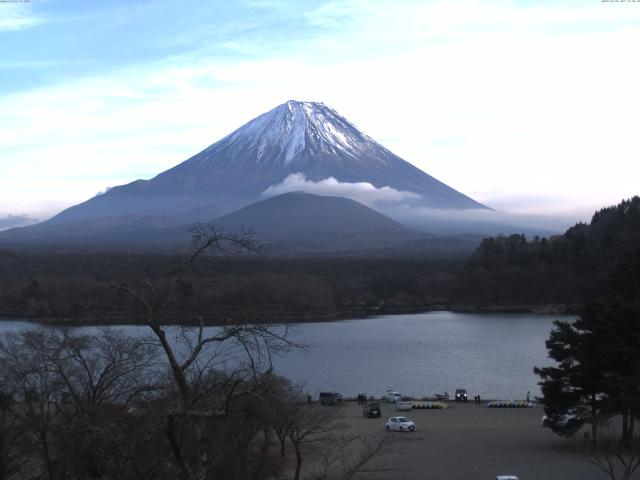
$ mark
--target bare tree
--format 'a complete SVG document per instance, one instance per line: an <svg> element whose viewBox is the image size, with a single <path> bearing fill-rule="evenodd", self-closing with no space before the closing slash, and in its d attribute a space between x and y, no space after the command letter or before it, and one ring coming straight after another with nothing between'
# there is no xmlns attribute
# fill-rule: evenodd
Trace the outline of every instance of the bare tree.
<svg viewBox="0 0 640 480"><path fill-rule="evenodd" d="M260 250L249 237L224 234L219 228L202 226L194 229L194 250L169 283L146 279L135 284L121 284L114 287L129 298L151 333L144 337L128 337L118 330L104 329L89 335L77 329L30 329L4 337L0 343L0 391L8 395L0 399L0 473L16 466L11 454L16 453L27 469L20 472L24 480L57 479L116 478L123 479L182 478L186 480L275 477L282 461L269 455L269 437L272 431L268 409L280 396L279 385L287 382L273 374L272 357L297 346L290 340L288 326L248 325L230 321L221 327L206 328L203 317L186 313L181 318L171 317L180 311L176 298L181 296L186 276L192 273L197 261L209 253L229 255L242 251L254 252ZM24 442L18 447L5 441L14 424L24 436ZM167 327L168 319L181 325Z"/></svg>
<svg viewBox="0 0 640 480"><path fill-rule="evenodd" d="M155 346L140 338L128 337L121 332L105 327L96 334L83 334L74 329L44 329L43 353L52 372L57 375L63 385L64 396L56 406L60 421L58 429L58 443L60 448L64 448L63 456L68 467L74 472L89 472L93 476L101 476L107 473L120 456L125 455L135 439L126 437L127 424L133 420L130 410L158 391L158 373L153 367L157 356Z"/></svg>
<svg viewBox="0 0 640 480"><path fill-rule="evenodd" d="M125 409L149 392L153 392L157 387L156 373L153 366L157 357L155 346L139 338L133 338L111 328L103 328L96 334L81 334L77 329L59 329L49 328L39 330L36 334L42 337L38 340L43 356L51 372L56 374L65 387L66 401L58 406L63 413L86 413L94 411L104 405L118 406Z"/></svg>
<svg viewBox="0 0 640 480"><path fill-rule="evenodd" d="M22 453L23 457L36 464L35 468L44 471L49 480L56 479L56 456L54 442L54 433L57 410L57 405L62 399L63 390L61 381L48 365L42 342L42 331L24 331L17 334L8 335L0 345L0 360L2 383L10 388L14 399L21 406L12 410L14 420L19 423L24 432L35 440Z"/></svg>
<svg viewBox="0 0 640 480"><path fill-rule="evenodd" d="M282 377L270 375L269 387L265 392L265 400L268 404L268 409L265 413L265 418L266 428L274 433L278 441L279 453L283 459L286 455L286 444L291 430L296 417L297 410L300 406L302 402L302 394L300 390L292 386L288 380Z"/></svg>
<svg viewBox="0 0 640 480"><path fill-rule="evenodd" d="M77 329L58 329L41 327L7 335L0 345L0 378L4 388L10 390L13 406L4 410L5 420L22 433L24 439L19 446L14 444L36 479L42 471L49 478L101 478L124 456L134 439L124 433L133 419L130 410L134 402L140 401L156 388L151 363L155 356L153 347L138 339L133 339L108 329L102 330L100 335L81 334Z"/></svg>
<svg viewBox="0 0 640 480"><path fill-rule="evenodd" d="M309 478L313 480L349 480L359 474L388 472L392 470L383 466L372 465L375 459L390 453L392 437L385 435L362 436L338 434L330 437L314 451L314 455L318 460L319 468Z"/></svg>
<svg viewBox="0 0 640 480"><path fill-rule="evenodd" d="M0 389L0 480L6 480L12 477L19 469L18 454L16 443L20 440L21 432L17 427L13 418L13 409L15 406L15 402L11 393Z"/></svg>
<svg viewBox="0 0 640 480"><path fill-rule="evenodd" d="M307 404L299 401L292 409L288 435L296 456L296 465L295 469L294 480L300 480L303 458L303 448L330 441L337 428L341 413L338 408L328 408L320 406L316 404Z"/></svg>
<svg viewBox="0 0 640 480"><path fill-rule="evenodd" d="M157 287L150 278L135 285L121 284L116 288L133 299L141 309L141 321L148 326L163 352L177 392L175 407L167 412L165 432L183 479L206 479L209 461L210 439L210 425L212 421L229 416L231 399L251 394L252 384L262 373L272 369L272 357L294 346L286 326L275 327L270 325L247 325L232 322L206 333L204 319L198 315L172 320L180 326L169 328L162 323L169 308L175 301L180 285L202 257L211 254L234 255L244 252L259 253L261 248L248 233L229 234L216 225L198 225L192 230L193 238L192 253L165 288ZM181 433L186 423L195 438L195 445L185 439ZM215 368L232 371L218 377L208 374Z"/></svg>
<svg viewBox="0 0 640 480"><path fill-rule="evenodd" d="M623 440L618 435L606 430L600 432L597 447L590 442L586 442L588 448L586 452L587 460L605 474L612 480L631 480L640 466L640 437L636 436L627 438Z"/></svg>

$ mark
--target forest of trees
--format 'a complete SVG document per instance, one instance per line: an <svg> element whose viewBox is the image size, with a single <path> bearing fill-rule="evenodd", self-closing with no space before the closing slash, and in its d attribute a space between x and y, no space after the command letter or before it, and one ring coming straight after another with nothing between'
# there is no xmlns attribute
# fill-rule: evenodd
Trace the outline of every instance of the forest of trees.
<svg viewBox="0 0 640 480"><path fill-rule="evenodd" d="M522 235L515 235L485 239L477 250L466 262L458 277L457 294L460 301L480 304L509 305L554 304L580 306L588 300L607 297L611 289L611 274L622 269L631 269L640 265L640 197L634 197L615 206L602 209L594 214L590 224L578 224L567 230L565 234L549 238L535 238L529 241Z"/></svg>
<svg viewBox="0 0 640 480"><path fill-rule="evenodd" d="M528 239L519 234L489 238L469 257L420 257L278 258L255 254L238 257L208 257L195 267L192 277L178 285L177 311L188 309L200 312L211 322L251 320L255 322L294 321L350 317L372 314L420 311L445 308L474 310L495 309L526 310L531 309L576 312L586 300L605 297L611 288L612 272L638 268L640 264L640 197L635 197L595 213L590 224L577 224L564 234L549 238ZM59 322L119 323L132 321L132 302L111 288L119 283L151 278L160 283L168 281L182 257L175 255L138 254L118 252L75 253L71 252L0 251L0 316L43 319ZM166 322L177 322L176 312L166 311Z"/></svg>
<svg viewBox="0 0 640 480"><path fill-rule="evenodd" d="M209 257L196 267L191 278L180 283L176 309L188 309L200 312L211 322L241 321L248 320L260 322L293 321L348 317L376 313L426 310L445 303L449 296L460 260L422 258L378 259L318 259L302 259L244 256L239 258ZM110 252L102 254L0 252L0 316L76 322L119 323L132 321L130 302L111 287L121 282L133 282L145 278L151 278L161 283L169 278L183 257L164 255L139 255ZM177 320L171 312L166 312L168 322Z"/></svg>

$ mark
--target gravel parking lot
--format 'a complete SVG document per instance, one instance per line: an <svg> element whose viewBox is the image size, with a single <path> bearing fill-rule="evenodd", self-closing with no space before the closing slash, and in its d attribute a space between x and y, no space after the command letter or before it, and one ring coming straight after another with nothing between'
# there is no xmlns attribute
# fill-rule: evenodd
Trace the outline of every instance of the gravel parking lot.
<svg viewBox="0 0 640 480"><path fill-rule="evenodd" d="M581 432L574 440L561 439L546 428L539 427L543 413L542 407L505 409L476 406L473 402L461 403L450 402L450 408L443 410L414 410L410 412L396 412L392 404L381 403L382 415L381 419L369 419L361 416L361 406L349 401L344 407L347 427L350 433L369 435L380 432L393 436L392 453L375 460L372 464L391 468L390 472L367 474L361 478L374 479L424 480L481 479L494 480L496 475L503 474L517 475L520 480L600 480L606 477L588 462L584 456ZM389 416L404 415L415 421L417 429L416 433L384 432L384 425Z"/></svg>

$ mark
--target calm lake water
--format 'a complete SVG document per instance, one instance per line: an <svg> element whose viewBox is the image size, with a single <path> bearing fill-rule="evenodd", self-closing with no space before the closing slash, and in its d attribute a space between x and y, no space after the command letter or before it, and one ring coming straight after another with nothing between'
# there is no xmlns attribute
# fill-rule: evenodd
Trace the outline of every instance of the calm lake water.
<svg viewBox="0 0 640 480"><path fill-rule="evenodd" d="M305 349L292 352L274 361L277 372L305 386L305 390L317 396L319 391L338 391L349 395L363 392L369 395L382 395L389 387L408 395L429 395L446 391L451 395L459 387L466 388L470 395L480 394L484 398L524 398L528 390L533 396L538 394L537 378L533 373L533 366L550 365L544 343L548 336L554 319L570 320L574 317L524 314L473 314L446 312L431 312L411 315L390 315L364 319L298 324L294 329L296 340L309 346ZM5 320L0 322L0 334L33 325L22 321ZM130 334L141 334L146 331L145 327L119 326Z"/></svg>

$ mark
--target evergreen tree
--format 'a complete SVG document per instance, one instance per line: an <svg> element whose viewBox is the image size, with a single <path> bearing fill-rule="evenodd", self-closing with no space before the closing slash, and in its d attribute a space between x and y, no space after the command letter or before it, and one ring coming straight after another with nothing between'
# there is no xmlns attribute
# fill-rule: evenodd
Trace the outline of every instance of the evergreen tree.
<svg viewBox="0 0 640 480"><path fill-rule="evenodd" d="M577 320L573 323L556 321L555 327L546 343L550 358L557 362L557 366L534 368L535 373L540 376L545 411L551 420L551 427L557 433L563 435L573 435L580 427L581 422L557 422L565 413L575 408L578 418L591 425L591 441L597 443L597 425L616 414L622 417L622 441L627 442L633 435L633 426L640 413L640 310L628 304L610 303L593 303L586 306Z"/></svg>
<svg viewBox="0 0 640 480"><path fill-rule="evenodd" d="M631 304L614 303L610 305L594 307L594 311L588 313L594 317L590 320L595 324L593 335L600 340L603 345L601 352L601 360L603 364L603 371L606 378L605 387L606 394L609 399L609 408L612 413L620 415L622 420L622 441L624 445L628 445L633 435L635 421L640 415L640 310Z"/></svg>
<svg viewBox="0 0 640 480"><path fill-rule="evenodd" d="M534 372L542 378L540 384L543 396L542 404L548 417L551 421L550 426L555 433L565 436L573 436L584 422L591 424L591 438L594 444L597 440L597 426L607 415L607 400L604 390L604 376L599 365L598 342L589 333L580 319L573 323L554 321L555 327L546 343L549 357L557 362L557 366L535 368ZM559 421L573 409L577 416L569 422Z"/></svg>

